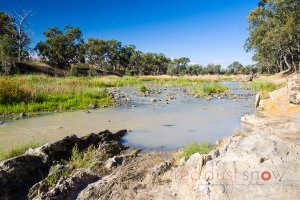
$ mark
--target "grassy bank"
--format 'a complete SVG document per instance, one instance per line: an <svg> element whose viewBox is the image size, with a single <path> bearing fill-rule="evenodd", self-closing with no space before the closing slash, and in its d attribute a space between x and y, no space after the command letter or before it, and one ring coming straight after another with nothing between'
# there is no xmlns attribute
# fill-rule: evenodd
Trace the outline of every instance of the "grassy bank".
<svg viewBox="0 0 300 200"><path fill-rule="evenodd" d="M44 76L28 75L26 76L0 77L0 83L1 87L0 92L0 114L6 114L24 112L29 112L31 113L43 111L63 110L74 109L83 109L90 106L97 107L108 106L113 104L113 101L107 93L105 86L101 86L96 82L91 81L87 78L76 78L72 77L64 78L56 78Z"/></svg>
<svg viewBox="0 0 300 200"><path fill-rule="evenodd" d="M272 80L273 75L269 77L263 77L249 83L245 83L243 86L244 88L248 88L257 92L260 94L262 99L265 99L269 97L269 92L272 92L285 86L286 84L286 80L274 77Z"/></svg>
<svg viewBox="0 0 300 200"><path fill-rule="evenodd" d="M121 87L125 86L138 85L142 86L149 83L170 86L188 86L201 85L194 88L196 93L207 95L207 94L223 92L227 88L221 87L217 84L210 85L208 82L216 82L224 80L233 80L234 76L218 76L214 75L196 76L188 76L180 77L163 75L165 76L136 76L118 77L114 76L96 77L51 77L43 75L19 75L6 77L0 76L0 114L9 115L7 114L25 112L32 113L59 110L82 109L90 107L101 107L113 105L114 101L107 93L107 87ZM146 88L140 88L143 90Z"/></svg>
<svg viewBox="0 0 300 200"><path fill-rule="evenodd" d="M249 83L250 88L255 91L267 92L271 92L280 88L284 86L283 84L277 84L270 81L254 81Z"/></svg>

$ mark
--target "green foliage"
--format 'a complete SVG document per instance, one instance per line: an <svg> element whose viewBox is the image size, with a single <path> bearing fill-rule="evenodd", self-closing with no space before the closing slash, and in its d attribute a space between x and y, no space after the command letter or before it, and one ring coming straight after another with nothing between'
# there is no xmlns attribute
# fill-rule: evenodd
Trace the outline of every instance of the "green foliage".
<svg viewBox="0 0 300 200"><path fill-rule="evenodd" d="M9 75L11 71L11 69L16 65L14 64L16 60L15 58L17 50L16 49L16 45L14 44L14 40L7 35L0 35L0 66L5 75Z"/></svg>
<svg viewBox="0 0 300 200"><path fill-rule="evenodd" d="M12 79L6 77L2 77L1 79L0 77L0 104L8 105L9 104L14 104L22 102L27 102L30 98L30 93L23 89L21 85L21 82L15 81Z"/></svg>
<svg viewBox="0 0 300 200"><path fill-rule="evenodd" d="M82 34L80 29L76 27L65 26L64 28L65 32L61 31L58 27L53 27L44 32L45 37L47 38L45 42L40 41L35 48L43 59L49 61L50 63L59 67L62 67L71 63L79 63L84 60L84 50L82 44L83 43Z"/></svg>
<svg viewBox="0 0 300 200"><path fill-rule="evenodd" d="M246 42L245 47L247 51L253 51L255 54L253 58L257 61L261 71L265 71L271 73L287 70L287 72L298 71L299 69L300 55L299 48L300 34L299 36L300 28L300 4L299 0L261 0L256 8L250 14L248 18L250 35Z"/></svg>
<svg viewBox="0 0 300 200"><path fill-rule="evenodd" d="M19 145L15 146L8 151L0 151L0 161L9 159L10 158L18 156L24 154L28 149L32 148L36 148L42 145L42 144L35 139L32 139L31 141L26 144L22 145Z"/></svg>
<svg viewBox="0 0 300 200"><path fill-rule="evenodd" d="M200 83L202 84L197 84L193 86L193 93L202 96L206 96L217 93L224 93L228 91L229 89L229 88L218 83Z"/></svg>
<svg viewBox="0 0 300 200"><path fill-rule="evenodd" d="M68 165L69 165L75 168L80 168L87 167L91 165L96 162L96 147L94 146L89 146L87 150L84 152L80 152L77 145L72 149L72 155L69 161L68 160Z"/></svg>
<svg viewBox="0 0 300 200"><path fill-rule="evenodd" d="M145 85L141 85L138 87L138 91L141 92L146 92L148 90L146 86Z"/></svg>
<svg viewBox="0 0 300 200"><path fill-rule="evenodd" d="M196 153L204 154L208 154L210 152L214 149L214 146L213 146L206 142L207 143L193 143L189 144L182 149L176 156L178 158L185 158L186 160L189 159L190 156Z"/></svg>
<svg viewBox="0 0 300 200"><path fill-rule="evenodd" d="M0 77L0 114L6 114L22 112L35 112L59 110L78 109L83 109L88 108L90 104L100 107L113 105L114 102L112 98L107 94L106 85L103 81L99 84L96 78L91 80L89 78L79 77L57 78L42 76L30 75L28 76Z"/></svg>
<svg viewBox="0 0 300 200"><path fill-rule="evenodd" d="M283 84L276 84L272 82L268 81L252 81L254 82L250 82L249 85L252 90L263 92L271 92L280 88L284 86Z"/></svg>
<svg viewBox="0 0 300 200"><path fill-rule="evenodd" d="M46 177L45 180L48 186L50 187L54 187L57 183L61 177L65 177L69 175L70 175L71 172L67 170L63 170L63 171L56 173L54 173Z"/></svg>

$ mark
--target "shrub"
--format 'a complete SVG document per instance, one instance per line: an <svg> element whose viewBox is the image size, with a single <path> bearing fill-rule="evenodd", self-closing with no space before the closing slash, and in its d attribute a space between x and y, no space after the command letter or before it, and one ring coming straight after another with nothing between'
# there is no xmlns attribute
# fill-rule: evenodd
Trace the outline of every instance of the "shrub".
<svg viewBox="0 0 300 200"><path fill-rule="evenodd" d="M96 163L96 148L95 146L91 146L84 152L80 152L77 145L75 145L75 146L72 150L72 155L68 163L69 165L74 167L75 168L79 168L86 167L92 165L95 161Z"/></svg>
<svg viewBox="0 0 300 200"><path fill-rule="evenodd" d="M1 77L0 80L0 104L13 104L21 102L25 102L30 100L31 96L30 92L28 92L24 89L22 88L20 83L10 78L5 77Z"/></svg>
<svg viewBox="0 0 300 200"><path fill-rule="evenodd" d="M229 89L229 88L218 83L203 83L195 85L194 85L192 89L194 91L192 92L201 96L207 96L216 93L224 93L228 91Z"/></svg>
<svg viewBox="0 0 300 200"><path fill-rule="evenodd" d="M214 149L214 146L213 146L206 142L207 143L193 143L189 144L182 149L177 155L176 157L180 158L184 158L187 159L192 155L196 153L204 154L208 154L210 151Z"/></svg>
<svg viewBox="0 0 300 200"><path fill-rule="evenodd" d="M268 81L254 81L250 83L250 87L252 90L264 92L271 92L284 86L283 84L276 84L272 82Z"/></svg>
<svg viewBox="0 0 300 200"><path fill-rule="evenodd" d="M146 86L145 85L141 85L138 87L138 91L141 92L146 92L148 90Z"/></svg>
<svg viewBox="0 0 300 200"><path fill-rule="evenodd" d="M56 185L58 181L61 177L65 177L71 174L71 171L65 170L62 171L57 173L53 173L53 174L47 176L45 179L46 182L49 187L52 187Z"/></svg>

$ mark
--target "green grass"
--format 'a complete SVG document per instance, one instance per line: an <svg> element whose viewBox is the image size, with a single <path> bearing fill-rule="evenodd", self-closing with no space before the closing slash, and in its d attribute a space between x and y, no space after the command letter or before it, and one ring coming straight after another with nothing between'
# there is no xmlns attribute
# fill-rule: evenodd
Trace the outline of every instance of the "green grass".
<svg viewBox="0 0 300 200"><path fill-rule="evenodd" d="M36 148L42 145L43 144L39 142L35 139L32 139L31 141L27 143L28 144L14 146L13 148L8 151L0 151L0 161L9 159L23 154L29 149L32 148Z"/></svg>
<svg viewBox="0 0 300 200"><path fill-rule="evenodd" d="M218 81L217 80L204 77L187 77L165 76L130 76L118 77L114 76L96 77L51 77L44 75L17 75L8 77L0 76L0 114L4 114L7 115L13 113L27 112L33 114L37 112L41 112L58 110L81 109L88 108L90 104L99 107L110 106L114 104L114 100L107 94L107 87L120 87L137 85L137 86L141 85L139 89L145 91L146 88L141 86L151 83L168 86L194 86L192 85Z"/></svg>
<svg viewBox="0 0 300 200"><path fill-rule="evenodd" d="M58 180L62 177L65 177L71 174L71 172L66 170L62 170L64 171L58 173L52 174L46 177L45 180L47 184L49 187L53 187L57 184Z"/></svg>
<svg viewBox="0 0 300 200"><path fill-rule="evenodd" d="M213 146L206 142L207 143L193 143L189 144L182 149L176 156L178 158L185 158L186 160L190 158L190 156L196 153L204 154L208 154L210 152L214 149L214 146Z"/></svg>
<svg viewBox="0 0 300 200"><path fill-rule="evenodd" d="M192 92L195 94L202 96L206 96L217 93L226 93L229 89L229 88L218 83L203 83L199 84L195 84L192 89Z"/></svg>
<svg viewBox="0 0 300 200"><path fill-rule="evenodd" d="M77 109L83 109L88 108L91 104L94 107L101 107L113 105L114 103L113 99L108 95L106 87L107 84L105 80L100 83L94 78L90 79L86 77L72 77L58 78L39 75L25 75L27 76L22 76L0 77L0 82L3 86L0 90L0 114L6 114L25 112L33 113L47 111Z"/></svg>
<svg viewBox="0 0 300 200"><path fill-rule="evenodd" d="M150 82L156 84L167 86L191 86L197 83L209 82L209 80L199 78L185 77L161 77L149 76L145 76L143 77L139 77L139 81L140 80L143 82Z"/></svg>
<svg viewBox="0 0 300 200"><path fill-rule="evenodd" d="M68 160L68 165L69 165L75 168L81 168L85 167L90 166L97 161L96 156L96 148L95 146L91 146L84 152L80 152L77 146L75 146L72 150L72 155L69 161Z"/></svg>
<svg viewBox="0 0 300 200"><path fill-rule="evenodd" d="M254 81L249 83L249 86L252 90L262 92L271 92L280 88L284 86L283 84L276 84L272 82L268 81Z"/></svg>
<svg viewBox="0 0 300 200"><path fill-rule="evenodd" d="M143 93L147 91L148 90L146 86L144 85L140 85L138 88L139 93L140 92L144 92Z"/></svg>

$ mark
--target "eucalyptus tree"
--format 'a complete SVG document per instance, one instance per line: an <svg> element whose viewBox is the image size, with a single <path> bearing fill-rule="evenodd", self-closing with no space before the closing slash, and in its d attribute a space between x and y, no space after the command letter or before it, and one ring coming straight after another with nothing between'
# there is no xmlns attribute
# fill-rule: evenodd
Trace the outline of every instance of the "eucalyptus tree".
<svg viewBox="0 0 300 200"><path fill-rule="evenodd" d="M0 64L5 74L9 74L10 70L14 67L16 62L21 62L24 58L28 56L28 52L29 48L30 40L29 34L30 30L28 24L28 17L32 15L30 11L25 11L11 15L0 11Z"/></svg>
<svg viewBox="0 0 300 200"><path fill-rule="evenodd" d="M43 33L47 39L44 41L40 41L37 45L35 49L38 51L38 55L44 60L49 62L53 65L55 65L59 67L63 67L72 63L77 63L84 62L84 53L82 33L80 29L76 27L65 26L63 31L56 27L52 27Z"/></svg>
<svg viewBox="0 0 300 200"><path fill-rule="evenodd" d="M257 8L251 12L248 18L250 35L246 42L245 47L247 51L252 51L255 53L254 60L265 67L269 73L280 71L283 71L287 73L299 70L300 64L300 0L261 0L259 3Z"/></svg>
<svg viewBox="0 0 300 200"><path fill-rule="evenodd" d="M176 68L176 73L180 74L184 74L187 66L188 66L188 64L190 61L190 59L186 57L179 57L181 58L177 58L173 59L173 63L175 68Z"/></svg>
<svg viewBox="0 0 300 200"><path fill-rule="evenodd" d="M17 47L17 58L18 62L21 62L28 54L29 45L31 41L30 38L30 27L28 22L28 18L32 15L31 11L27 11L23 10L22 12L16 13L13 15L8 15L10 19L9 23L14 27L12 36L16 43Z"/></svg>
<svg viewBox="0 0 300 200"><path fill-rule="evenodd" d="M99 68L106 68L106 67L108 63L108 46L107 41L96 38L88 38L88 40L84 45L86 59L88 64L94 65Z"/></svg>
<svg viewBox="0 0 300 200"><path fill-rule="evenodd" d="M236 61L235 61L227 67L227 73L232 74L237 74L242 72L243 66L240 62Z"/></svg>

